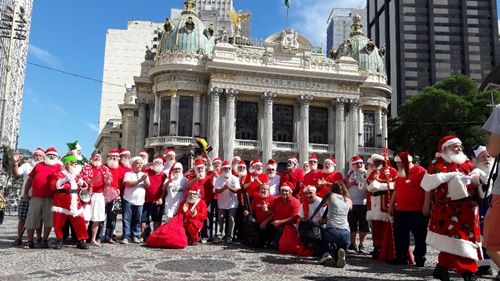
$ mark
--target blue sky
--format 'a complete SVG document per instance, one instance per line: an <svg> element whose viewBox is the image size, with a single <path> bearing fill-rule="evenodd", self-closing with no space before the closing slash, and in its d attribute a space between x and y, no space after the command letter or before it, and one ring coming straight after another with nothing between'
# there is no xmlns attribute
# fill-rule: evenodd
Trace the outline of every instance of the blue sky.
<svg viewBox="0 0 500 281"><path fill-rule="evenodd" d="M98 127L101 90L100 82L57 72L33 65L36 64L97 80L102 80L106 30L111 29L126 29L128 20L148 20L161 23L170 13L170 8L182 8L184 0L87 0L83 1L71 0L35 0L33 6L29 49L18 147L33 150L37 147L46 148L53 145L61 154L67 153L66 143L78 140L83 148L83 152L87 156L91 153L98 135ZM366 0L290 0L289 26L306 36L316 45L326 42L326 22L332 8L336 7L349 8L357 8L365 6ZM235 10L252 11L252 38L265 38L284 29L286 25L286 8L283 0L234 0Z"/></svg>

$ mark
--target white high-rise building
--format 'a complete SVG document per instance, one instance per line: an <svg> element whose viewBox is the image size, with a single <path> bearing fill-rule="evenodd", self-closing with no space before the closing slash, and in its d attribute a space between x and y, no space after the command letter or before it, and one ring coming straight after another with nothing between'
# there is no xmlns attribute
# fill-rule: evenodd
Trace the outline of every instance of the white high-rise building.
<svg viewBox="0 0 500 281"><path fill-rule="evenodd" d="M0 127L2 139L0 143L12 148L16 148L19 132L22 102L24 89L24 85L31 19L32 15L33 0L1 0L0 6L0 100L6 101L4 114L2 111Z"/></svg>
<svg viewBox="0 0 500 281"><path fill-rule="evenodd" d="M331 50L332 45L335 51L343 42L348 37L351 32L351 25L353 24L352 17L355 15L361 15L361 23L363 32L366 32L366 9L337 8L333 8L327 22L327 51Z"/></svg>

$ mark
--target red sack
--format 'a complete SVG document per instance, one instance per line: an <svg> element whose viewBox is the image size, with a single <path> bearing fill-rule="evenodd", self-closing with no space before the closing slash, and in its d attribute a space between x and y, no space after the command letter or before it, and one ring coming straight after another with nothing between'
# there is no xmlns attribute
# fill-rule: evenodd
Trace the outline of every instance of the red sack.
<svg viewBox="0 0 500 281"><path fill-rule="evenodd" d="M188 240L183 223L183 215L179 214L173 217L170 221L162 225L155 231L151 233L146 242L146 246L150 247L167 248L177 249L186 248L188 244Z"/></svg>
<svg viewBox="0 0 500 281"><path fill-rule="evenodd" d="M309 257L314 256L315 252L313 248L308 245L301 245L298 251L298 256L304 256Z"/></svg>
<svg viewBox="0 0 500 281"><path fill-rule="evenodd" d="M297 229L292 225L285 225L284 228L282 236L280 237L279 244L279 252L283 254L298 254L300 246L302 245L302 243L298 235Z"/></svg>

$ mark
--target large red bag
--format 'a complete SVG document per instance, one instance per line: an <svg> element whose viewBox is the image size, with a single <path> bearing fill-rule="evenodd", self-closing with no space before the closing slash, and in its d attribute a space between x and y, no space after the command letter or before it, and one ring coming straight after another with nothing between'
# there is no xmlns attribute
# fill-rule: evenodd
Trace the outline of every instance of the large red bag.
<svg viewBox="0 0 500 281"><path fill-rule="evenodd" d="M188 243L188 239L183 224L183 218L182 214L177 214L168 222L162 225L155 231L151 233L146 242L146 246L151 247L166 248L179 249L187 247Z"/></svg>
<svg viewBox="0 0 500 281"><path fill-rule="evenodd" d="M300 239L298 235L297 229L292 225L285 225L284 228L282 236L280 237L279 244L279 252L283 254L298 254L300 246L302 245L302 241Z"/></svg>

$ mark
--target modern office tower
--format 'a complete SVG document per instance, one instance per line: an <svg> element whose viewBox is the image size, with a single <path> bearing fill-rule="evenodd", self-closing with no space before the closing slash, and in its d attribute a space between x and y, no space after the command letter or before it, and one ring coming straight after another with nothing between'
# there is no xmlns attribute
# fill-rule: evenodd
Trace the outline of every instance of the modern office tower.
<svg viewBox="0 0 500 281"><path fill-rule="evenodd" d="M33 0L2 0L0 3L0 92L1 106L0 141L0 146L4 145L15 149L17 146L24 86L29 37L32 13Z"/></svg>
<svg viewBox="0 0 500 281"><path fill-rule="evenodd" d="M366 9L335 8L332 10L327 22L327 41L326 50L328 51L332 49L332 45L335 51L343 42L348 37L351 32L351 25L353 24L352 17L357 14L361 16L362 31L366 34L366 18Z"/></svg>
<svg viewBox="0 0 500 281"><path fill-rule="evenodd" d="M234 11L233 0L196 0L196 5L198 13L198 18L207 26L212 23L216 34L220 34L224 28L226 30L232 34L233 32L233 26L227 11L228 10ZM250 37L251 31L251 18L242 23L242 28L241 32L242 36L246 37ZM242 11L246 13L249 11Z"/></svg>
<svg viewBox="0 0 500 281"><path fill-rule="evenodd" d="M368 0L367 4L368 22L368 34L379 46L386 45L386 66L390 84L394 89L391 101L391 115L396 115L398 106L427 87L451 75L464 74L481 83L482 79L493 69L500 59L497 6L496 1L492 0L472 1L454 0L415 1L407 0Z"/></svg>

